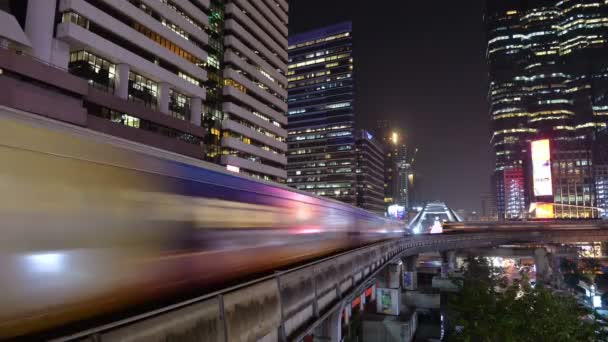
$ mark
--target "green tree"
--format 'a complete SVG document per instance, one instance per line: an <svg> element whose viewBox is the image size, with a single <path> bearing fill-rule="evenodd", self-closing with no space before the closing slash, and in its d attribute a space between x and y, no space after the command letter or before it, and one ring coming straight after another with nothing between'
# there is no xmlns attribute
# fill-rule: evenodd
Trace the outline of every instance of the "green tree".
<svg viewBox="0 0 608 342"><path fill-rule="evenodd" d="M559 295L541 286L533 288L528 281L527 274L522 274L522 279L504 288L500 288L500 274L480 258L469 258L467 261L468 267L459 283L461 291L450 300L449 307L455 326L460 328L449 336L451 341L480 342L510 342L545 341L549 342L572 341L601 341L596 332L598 327L593 323L583 319L590 312L578 305L573 297Z"/></svg>
<svg viewBox="0 0 608 342"><path fill-rule="evenodd" d="M601 272L602 268L602 264L595 258L586 258L582 260L582 270L583 274L587 276L587 277L590 281L592 285L595 284L595 279L597 275Z"/></svg>
<svg viewBox="0 0 608 342"><path fill-rule="evenodd" d="M562 259L560 267L560 271L564 276L564 280L568 286L573 287L573 288L577 286L582 276L578 267L577 263L569 259Z"/></svg>

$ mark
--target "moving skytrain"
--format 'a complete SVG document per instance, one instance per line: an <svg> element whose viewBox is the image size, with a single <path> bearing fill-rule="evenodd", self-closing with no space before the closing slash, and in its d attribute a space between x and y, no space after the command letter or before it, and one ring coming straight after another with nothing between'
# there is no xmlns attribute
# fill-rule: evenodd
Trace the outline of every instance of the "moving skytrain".
<svg viewBox="0 0 608 342"><path fill-rule="evenodd" d="M290 189L284 186L257 181L228 172L218 166L100 134L0 107L0 290L0 339L54 328L85 319L168 298L184 292L202 290L320 256L386 239L403 236L405 226L351 206Z"/></svg>

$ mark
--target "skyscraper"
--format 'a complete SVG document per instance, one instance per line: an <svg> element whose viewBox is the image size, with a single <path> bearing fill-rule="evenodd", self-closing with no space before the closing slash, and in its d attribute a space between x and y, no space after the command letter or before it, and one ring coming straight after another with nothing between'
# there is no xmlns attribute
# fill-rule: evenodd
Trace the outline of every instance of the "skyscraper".
<svg viewBox="0 0 608 342"><path fill-rule="evenodd" d="M288 185L298 189L333 198L356 205L356 155L353 60L352 49L352 24L347 22L289 37L288 105Z"/></svg>
<svg viewBox="0 0 608 342"><path fill-rule="evenodd" d="M383 146L371 133L365 130L358 130L356 137L356 145L357 163L356 167L357 183L357 206L382 215L386 212L384 201L384 181L385 155Z"/></svg>
<svg viewBox="0 0 608 342"><path fill-rule="evenodd" d="M11 90L4 98L9 106L86 127L101 132L190 156L222 164L230 170L269 180L282 181L286 178L286 143L287 79L287 2L283 0L248 1L190 0L67 0L33 0L25 1L3 0L0 9L2 25L0 66L3 70L2 88Z"/></svg>
<svg viewBox="0 0 608 342"><path fill-rule="evenodd" d="M596 216L595 186L592 177L590 139L595 130L606 126L605 104L608 75L608 5L602 1L584 0L554 1L548 0L512 1L497 1L488 0L486 4L487 58L490 74L489 96L493 130L492 143L495 151L496 165L494 179L497 206L500 218L519 218L525 215L528 205L535 202L550 202L554 208L554 215L559 218ZM532 160L531 141L549 138L550 144L549 158L551 181L549 192L540 197L534 190L534 172ZM513 186L524 188L523 197Z"/></svg>
<svg viewBox="0 0 608 342"><path fill-rule="evenodd" d="M596 133L594 144L595 144L594 165L594 169L597 204L601 211L600 216L605 219L608 219L608 128Z"/></svg>
<svg viewBox="0 0 608 342"><path fill-rule="evenodd" d="M497 216L495 199L495 195L492 193L484 193L481 197L481 206L480 221L495 221Z"/></svg>
<svg viewBox="0 0 608 342"><path fill-rule="evenodd" d="M408 209L413 205L412 201L412 191L414 179L413 163L417 149L412 152L414 157L410 158L408 151L408 146L405 140L405 134L391 122L387 120L378 120L375 134L382 143L384 147L385 157L385 180L384 184L385 192L385 204L387 207L391 205L397 205L402 206Z"/></svg>

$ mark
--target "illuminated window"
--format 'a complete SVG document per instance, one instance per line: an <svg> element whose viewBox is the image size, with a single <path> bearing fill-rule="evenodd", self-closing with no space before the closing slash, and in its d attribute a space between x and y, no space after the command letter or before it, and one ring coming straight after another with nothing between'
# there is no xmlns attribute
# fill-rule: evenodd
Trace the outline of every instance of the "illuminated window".
<svg viewBox="0 0 608 342"><path fill-rule="evenodd" d="M86 29L89 29L89 24L90 24L88 19L76 13L72 12L64 12L62 18L62 22L67 23L71 22L72 23L76 24Z"/></svg>
<svg viewBox="0 0 608 342"><path fill-rule="evenodd" d="M155 32L142 25L138 23L133 24L134 29L146 36L155 42L176 55L188 61L201 67L203 66L203 61L202 61L183 49L178 46L171 41L161 36Z"/></svg>
<svg viewBox="0 0 608 342"><path fill-rule="evenodd" d="M91 86L107 91L111 91L114 87L115 71L115 65L107 60L91 53L87 51L82 50L71 52L68 67L70 73L88 80Z"/></svg>
<svg viewBox="0 0 608 342"><path fill-rule="evenodd" d="M188 119L190 115L190 98L170 88L170 97L169 110L172 116L179 119L184 120Z"/></svg>
<svg viewBox="0 0 608 342"><path fill-rule="evenodd" d="M142 103L146 106L155 109L157 108L158 84L155 82L145 77L135 73L131 71L129 74L129 100L137 102Z"/></svg>
<svg viewBox="0 0 608 342"><path fill-rule="evenodd" d="M244 86L237 82L231 79L226 79L225 78L224 83L226 86L231 86L244 93L247 93L247 89Z"/></svg>

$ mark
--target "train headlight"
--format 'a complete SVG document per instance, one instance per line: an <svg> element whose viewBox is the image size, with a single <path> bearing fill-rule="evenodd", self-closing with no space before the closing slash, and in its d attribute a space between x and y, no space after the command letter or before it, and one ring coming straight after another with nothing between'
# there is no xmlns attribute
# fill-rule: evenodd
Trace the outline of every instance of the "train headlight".
<svg viewBox="0 0 608 342"><path fill-rule="evenodd" d="M28 270L37 273L58 273L64 271L65 260L65 256L61 253L41 253L28 255L25 258Z"/></svg>

